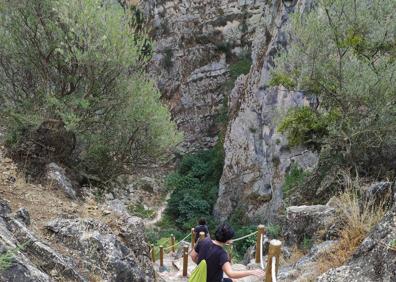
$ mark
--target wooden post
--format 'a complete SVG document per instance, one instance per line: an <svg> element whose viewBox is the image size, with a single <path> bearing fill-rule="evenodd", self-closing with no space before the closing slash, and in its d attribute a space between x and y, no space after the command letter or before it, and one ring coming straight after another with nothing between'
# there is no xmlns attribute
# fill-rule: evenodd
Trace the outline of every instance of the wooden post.
<svg viewBox="0 0 396 282"><path fill-rule="evenodd" d="M151 248L151 253L152 261L155 262L155 253L154 246L152 243Z"/></svg>
<svg viewBox="0 0 396 282"><path fill-rule="evenodd" d="M172 233L171 235L171 240L172 252L175 252L175 237Z"/></svg>
<svg viewBox="0 0 396 282"><path fill-rule="evenodd" d="M195 241L195 230L193 227L191 230L191 248L194 249Z"/></svg>
<svg viewBox="0 0 396 282"><path fill-rule="evenodd" d="M255 262L258 263L260 263L260 249L262 248L261 243L261 236L265 234L265 229L264 225L258 225L257 229L256 244Z"/></svg>
<svg viewBox="0 0 396 282"><path fill-rule="evenodd" d="M187 277L188 261L188 246L184 246L183 249L183 277Z"/></svg>
<svg viewBox="0 0 396 282"><path fill-rule="evenodd" d="M268 282L272 282L272 261L274 257L276 259L275 270L276 275L278 273L280 256L281 250L281 241L277 240L271 240L270 243L268 254L267 264L266 271L266 277L265 281Z"/></svg>
<svg viewBox="0 0 396 282"><path fill-rule="evenodd" d="M160 267L163 267L163 263L164 253L164 249L162 245L160 245Z"/></svg>
<svg viewBox="0 0 396 282"><path fill-rule="evenodd" d="M204 240L205 238L205 232L200 232L199 235L200 240Z"/></svg>

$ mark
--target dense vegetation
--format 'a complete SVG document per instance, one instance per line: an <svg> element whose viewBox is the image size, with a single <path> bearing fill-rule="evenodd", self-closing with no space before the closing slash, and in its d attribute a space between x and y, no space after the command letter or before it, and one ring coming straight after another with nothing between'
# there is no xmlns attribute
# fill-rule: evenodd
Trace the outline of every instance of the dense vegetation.
<svg viewBox="0 0 396 282"><path fill-rule="evenodd" d="M276 61L277 66L273 73L272 85L282 85L286 88L301 91L318 99L317 107L305 107L290 111L278 129L287 135L291 145L304 145L320 152L320 160L317 170L305 180L312 183L304 187L320 187L324 191L329 191L328 187L334 186L341 172L347 172L353 176L385 179L394 177L396 162L396 88L394 84L396 69L396 21L395 16L396 2L392 0L357 1L331 0L318 1L316 8L307 14L297 14L292 17L290 28L293 43Z"/></svg>
<svg viewBox="0 0 396 282"><path fill-rule="evenodd" d="M75 134L80 151L78 167L106 180L135 166L158 159L180 139L166 107L160 103L160 94L153 82L148 79L143 70L150 57L151 44L142 27L141 15L124 9L118 4L105 4L99 0L88 0L84 1L32 0L10 1L0 0L0 9L0 105L2 123L8 127L8 145L18 146L26 131L36 128L43 122L49 120L60 120L69 131Z"/></svg>
<svg viewBox="0 0 396 282"><path fill-rule="evenodd" d="M181 161L176 172L168 176L167 181L167 188L172 191L167 207L166 214L172 218L175 222L176 227L186 231L191 229L191 227L196 225L197 221L200 217L212 218L213 207L217 199L218 185L222 173L223 165L223 150L219 145L212 149L196 153L185 155Z"/></svg>

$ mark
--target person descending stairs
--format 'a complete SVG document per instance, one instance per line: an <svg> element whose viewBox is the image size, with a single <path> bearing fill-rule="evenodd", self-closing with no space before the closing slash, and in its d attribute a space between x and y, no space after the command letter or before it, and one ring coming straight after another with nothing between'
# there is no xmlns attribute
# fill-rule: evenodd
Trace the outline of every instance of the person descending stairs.
<svg viewBox="0 0 396 282"><path fill-rule="evenodd" d="M157 281L194 282L228 282L232 281L245 282L261 282L263 281L276 282L276 275L278 268L281 242L277 240L271 240L269 253L274 254L268 257L268 266L264 273L263 244L268 239L265 235L265 229L263 225L259 225L257 231L236 239L232 239L234 235L233 229L228 224L223 224L219 226L214 234L214 238L206 237L204 232L201 232L199 238L195 240L196 235L194 227L190 233L176 244L173 234L171 237L171 245L165 248L160 245L159 252L159 263L155 257L158 253L158 249L152 245L151 253L157 275ZM247 239L252 236L256 236L256 256L248 266L240 264L235 264L231 265L231 256L224 249L225 245L231 245L236 242ZM271 248L274 243L275 252L271 252ZM191 235L191 243L186 241ZM180 246L177 251L176 246ZM167 254L166 251L172 251Z"/></svg>

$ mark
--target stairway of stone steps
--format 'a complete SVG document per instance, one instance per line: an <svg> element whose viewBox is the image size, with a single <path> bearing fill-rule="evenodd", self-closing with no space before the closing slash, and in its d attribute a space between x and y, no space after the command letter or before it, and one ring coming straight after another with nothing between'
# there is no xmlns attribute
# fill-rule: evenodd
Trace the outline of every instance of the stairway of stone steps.
<svg viewBox="0 0 396 282"><path fill-rule="evenodd" d="M164 265L161 269L160 265L160 261L158 260L154 263L154 268L157 274L158 281L166 281L183 282L187 282L188 278L182 276L183 259L178 252L174 253L170 252L172 253L164 254ZM247 266L240 264L231 264L234 270L256 269L261 267L253 261ZM193 270L195 269L196 265L189 255L188 260L188 273L187 277L189 277ZM263 280L256 277L250 276L242 279L238 279L238 282L258 282Z"/></svg>

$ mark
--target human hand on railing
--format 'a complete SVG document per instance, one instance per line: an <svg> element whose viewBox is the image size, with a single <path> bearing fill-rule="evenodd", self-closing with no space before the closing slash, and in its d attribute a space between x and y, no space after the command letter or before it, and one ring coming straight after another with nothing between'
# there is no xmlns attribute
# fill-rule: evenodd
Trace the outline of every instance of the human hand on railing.
<svg viewBox="0 0 396 282"><path fill-rule="evenodd" d="M256 270L250 270L251 274L252 275L257 277L261 277L260 278L265 276L265 272L263 270L259 269L254 269Z"/></svg>

